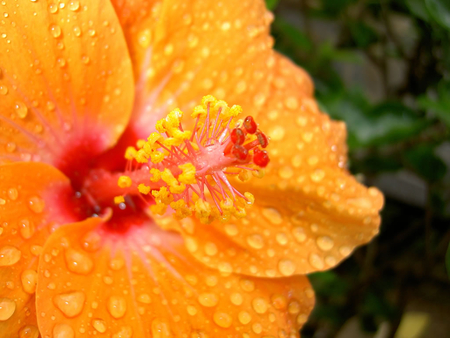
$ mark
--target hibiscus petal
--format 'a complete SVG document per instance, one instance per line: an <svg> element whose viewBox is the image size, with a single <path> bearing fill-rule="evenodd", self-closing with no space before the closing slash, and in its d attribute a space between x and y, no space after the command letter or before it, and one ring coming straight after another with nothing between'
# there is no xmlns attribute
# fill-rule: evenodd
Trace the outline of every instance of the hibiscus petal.
<svg viewBox="0 0 450 338"><path fill-rule="evenodd" d="M267 78L268 71L274 64L273 40L269 34L269 26L273 18L272 14L266 10L264 1L242 0L216 2L199 0L186 1L166 0L161 2L151 1L126 2L119 0L114 0L114 4L126 35L137 79L137 98L131 126L140 137L145 137L153 130L156 120L173 108L189 109L200 101L201 97L210 93L221 99L225 99L228 103L241 105L246 113L252 114L263 105L267 97L269 85ZM304 76L304 91L310 91L312 87L308 77Z"/></svg>
<svg viewBox="0 0 450 338"><path fill-rule="evenodd" d="M249 191L255 196L256 202L248 211L246 218L225 224L216 221L208 225L189 219L178 221L172 218L164 218L157 220L162 227L180 230L186 240L187 249L199 260L209 266L220 270L224 269L249 275L270 277L303 274L332 267L348 256L355 247L368 242L377 233L380 222L379 211L383 204L383 195L375 188L367 188L356 181L345 168L346 164L345 127L344 123L331 121L329 117L319 111L316 102L308 94L302 94L303 71L281 56L277 56L276 64L273 68L271 95L257 119L261 129L267 131L271 139L268 149L271 159L264 178L260 179L253 178L248 182L234 185L242 192Z"/></svg>
<svg viewBox="0 0 450 338"><path fill-rule="evenodd" d="M132 68L125 41L114 10L109 1L74 1L66 5L45 1L35 1L19 4L13 1L3 1L2 8L3 15L0 27L0 48L2 52L0 68L0 162L17 161L37 161L50 163L62 168L67 165L61 161L71 161L67 157L81 154L92 155L100 152L114 143L125 128L129 118L133 101L134 91ZM68 145L75 153L67 154Z"/></svg>
<svg viewBox="0 0 450 338"><path fill-rule="evenodd" d="M70 189L70 183L59 171L47 165L38 163L14 163L0 166L0 331L3 337L36 337L37 328L34 302L37 277L37 267L42 248L51 231L64 219L60 211L53 208L55 196L65 189Z"/></svg>
<svg viewBox="0 0 450 338"><path fill-rule="evenodd" d="M43 254L49 256L48 260L41 260L38 273L37 302L39 328L43 336L50 336L56 332L64 332L68 338L78 334L114 337L196 337L259 337L263 336L298 337L298 330L305 321L314 303L313 292L306 277L302 276L276 280L245 277L210 269L193 259L185 249L182 237L177 233L164 231L147 220L140 225L134 225L128 233L116 235L106 232L97 218L59 228L50 238L44 248Z"/></svg>

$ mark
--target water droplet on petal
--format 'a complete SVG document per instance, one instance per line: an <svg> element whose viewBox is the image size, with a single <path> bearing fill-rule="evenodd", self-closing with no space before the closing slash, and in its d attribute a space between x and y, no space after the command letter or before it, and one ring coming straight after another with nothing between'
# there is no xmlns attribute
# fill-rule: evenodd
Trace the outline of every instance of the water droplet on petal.
<svg viewBox="0 0 450 338"><path fill-rule="evenodd" d="M247 236L246 240L249 246L255 249L260 249L264 247L264 240L262 236L258 234L254 234Z"/></svg>
<svg viewBox="0 0 450 338"><path fill-rule="evenodd" d="M320 270L324 268L324 263L322 259L319 255L312 253L309 257L309 261L312 267Z"/></svg>
<svg viewBox="0 0 450 338"><path fill-rule="evenodd" d="M212 293L203 293L199 295L198 300L200 304L206 307L211 307L216 306L218 302L218 298L216 294Z"/></svg>
<svg viewBox="0 0 450 338"><path fill-rule="evenodd" d="M341 255L345 257L349 255L350 255L351 251L351 248L347 246L343 246L339 248L339 251Z"/></svg>
<svg viewBox="0 0 450 338"><path fill-rule="evenodd" d="M252 319L251 315L247 312L245 311L241 311L240 313L239 311L238 317L239 321L244 325L248 324L251 320Z"/></svg>
<svg viewBox="0 0 450 338"><path fill-rule="evenodd" d="M69 2L68 7L71 11L77 11L79 9L80 5L79 1L78 0L74 0Z"/></svg>
<svg viewBox="0 0 450 338"><path fill-rule="evenodd" d="M256 313L260 314L264 314L267 311L268 307L267 302L262 298L254 298L252 302L252 306Z"/></svg>
<svg viewBox="0 0 450 338"><path fill-rule="evenodd" d="M0 298L0 321L5 321L9 319L14 313L16 309L16 303L12 300L8 298Z"/></svg>
<svg viewBox="0 0 450 338"><path fill-rule="evenodd" d="M1 85L0 88L0 94L2 95L6 95L8 93L8 89L5 85Z"/></svg>
<svg viewBox="0 0 450 338"><path fill-rule="evenodd" d="M101 333L107 332L106 331L106 322L104 320L100 319L93 319L92 324L92 325L94 328L96 330Z"/></svg>
<svg viewBox="0 0 450 338"><path fill-rule="evenodd" d="M44 210L45 204L44 200L36 196L32 197L31 197L28 202L28 205L31 210L36 213L40 213Z"/></svg>
<svg viewBox="0 0 450 338"><path fill-rule="evenodd" d="M264 208L262 211L263 216L273 224L277 225L281 224L283 220L281 215L279 211L277 209L273 208Z"/></svg>
<svg viewBox="0 0 450 338"><path fill-rule="evenodd" d="M147 294L143 294L139 295L137 299L138 301L139 302L145 304L150 304L151 302L151 297Z"/></svg>
<svg viewBox="0 0 450 338"><path fill-rule="evenodd" d="M320 236L322 237L318 237L316 241L317 245L321 250L326 251L330 250L332 249L334 245L334 240L327 236Z"/></svg>
<svg viewBox="0 0 450 338"><path fill-rule="evenodd" d="M91 252L98 250L100 247L102 238L101 237L99 233L94 231L90 231L92 232L88 232L83 238L82 241L82 245L84 249L85 250Z"/></svg>
<svg viewBox="0 0 450 338"><path fill-rule="evenodd" d="M223 328L227 328L231 327L232 323L232 318L229 314L222 312L215 312L213 316L213 319L215 323L219 326Z"/></svg>
<svg viewBox="0 0 450 338"><path fill-rule="evenodd" d="M17 200L18 196L18 190L15 188L10 188L8 191L8 196L12 201Z"/></svg>
<svg viewBox="0 0 450 338"><path fill-rule="evenodd" d="M32 237L35 231L35 227L33 222L28 220L29 219L21 219L23 220L19 221L19 227L21 236L25 239L28 239Z"/></svg>
<svg viewBox="0 0 450 338"><path fill-rule="evenodd" d="M67 324L58 324L54 326L53 331L53 338L74 338L75 336L74 330Z"/></svg>
<svg viewBox="0 0 450 338"><path fill-rule="evenodd" d="M20 250L13 246L5 246L0 249L0 266L11 266L17 263L20 259L22 254Z"/></svg>
<svg viewBox="0 0 450 338"><path fill-rule="evenodd" d="M53 23L50 27L50 32L53 37L56 38L60 37L62 32L60 27L58 25L54 24Z"/></svg>
<svg viewBox="0 0 450 338"><path fill-rule="evenodd" d="M230 295L230 299L231 303L237 306L241 305L243 302L243 298L241 294L239 293L233 293Z"/></svg>
<svg viewBox="0 0 450 338"><path fill-rule="evenodd" d="M85 300L85 295L82 291L73 292L61 294L54 297L54 303L58 308L66 317L70 318L74 317L78 315L82 312L84 306Z"/></svg>
<svg viewBox="0 0 450 338"><path fill-rule="evenodd" d="M37 272L34 270L29 269L24 271L23 272L21 276L22 285L25 292L31 294L35 293L37 281Z"/></svg>
<svg viewBox="0 0 450 338"><path fill-rule="evenodd" d="M68 269L73 272L78 274L87 275L92 271L94 264L90 257L86 253L76 250L72 248L68 248L65 252L65 258Z"/></svg>
<svg viewBox="0 0 450 338"><path fill-rule="evenodd" d="M280 260L278 264L278 269L283 276L292 276L294 273L296 269L296 267L295 263L290 260L286 259L282 259L284 260Z"/></svg>
<svg viewBox="0 0 450 338"><path fill-rule="evenodd" d="M152 333L152 337L155 338L167 338L171 337L171 335L169 327L167 323L162 321L158 319L154 319L156 320L153 320L151 325Z"/></svg>
<svg viewBox="0 0 450 338"><path fill-rule="evenodd" d="M124 316L127 309L126 301L124 297L118 296L111 296L108 301L107 308L109 313L115 318L120 318Z"/></svg>
<svg viewBox="0 0 450 338"><path fill-rule="evenodd" d="M38 338L39 336L39 331L37 327L33 325L28 325L20 329L19 334L19 338Z"/></svg>
<svg viewBox="0 0 450 338"><path fill-rule="evenodd" d="M16 113L17 114L19 118L23 119L27 116L28 112L28 108L26 106L23 102L17 101L14 106Z"/></svg>

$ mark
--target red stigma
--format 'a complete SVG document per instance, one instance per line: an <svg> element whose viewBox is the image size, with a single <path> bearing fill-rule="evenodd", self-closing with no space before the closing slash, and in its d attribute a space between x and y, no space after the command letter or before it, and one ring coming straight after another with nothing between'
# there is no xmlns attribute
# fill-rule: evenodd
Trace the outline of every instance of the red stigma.
<svg viewBox="0 0 450 338"><path fill-rule="evenodd" d="M254 150L253 163L262 168L264 168L267 166L270 161L270 159L266 150L260 150L259 148L255 148Z"/></svg>
<svg viewBox="0 0 450 338"><path fill-rule="evenodd" d="M244 120L243 125L247 132L251 134L254 134L257 130L257 125L252 116L247 116Z"/></svg>
<svg viewBox="0 0 450 338"><path fill-rule="evenodd" d="M244 143L245 139L245 135L243 131L239 128L234 128L231 132L230 134L231 140L233 144L241 145Z"/></svg>

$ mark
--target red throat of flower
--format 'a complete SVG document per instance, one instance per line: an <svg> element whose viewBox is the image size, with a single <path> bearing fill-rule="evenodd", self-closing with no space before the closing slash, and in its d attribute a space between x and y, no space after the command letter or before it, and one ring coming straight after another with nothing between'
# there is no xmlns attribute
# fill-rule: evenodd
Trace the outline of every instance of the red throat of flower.
<svg viewBox="0 0 450 338"><path fill-rule="evenodd" d="M202 223L208 223L215 219L226 221L233 216L240 218L246 215L245 208L253 204L254 198L251 193L238 191L230 182L229 178L234 176L242 182L249 180L250 176L263 177L265 168L269 162L268 152L264 150L268 145L268 137L258 129L258 125L250 115L243 120L236 119L242 112L242 107L234 105L230 109L224 101L219 101L211 96L204 96L201 105L195 107L191 116L195 121L193 131L184 130L181 121L183 114L179 109L172 110L165 119L156 122L156 131L145 140L138 140L137 148L129 146L124 157L128 160L126 172L117 177L117 185L122 190L113 189L117 194L114 199L116 204L125 203L128 195L139 195L149 206L153 213L161 215L171 212L179 218L195 215Z"/></svg>

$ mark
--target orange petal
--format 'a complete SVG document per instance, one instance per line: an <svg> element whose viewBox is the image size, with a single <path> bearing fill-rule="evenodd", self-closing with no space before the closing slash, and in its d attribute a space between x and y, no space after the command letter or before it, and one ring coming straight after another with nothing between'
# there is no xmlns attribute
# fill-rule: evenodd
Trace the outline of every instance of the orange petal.
<svg viewBox="0 0 450 338"><path fill-rule="evenodd" d="M216 221L206 226L190 219L178 221L170 217L157 220L163 228L179 229L185 238L187 247L193 255L208 266L219 269L225 264L235 272L249 275L270 277L303 274L332 267L348 256L355 247L368 242L377 233L380 222L379 211L383 204L383 195L375 188L367 188L357 182L346 170L345 124L331 121L329 117L320 112L314 99L302 93L302 82L295 79L302 78L303 72L283 57L277 56L271 89L272 93L257 119L260 128L268 133L271 139L268 149L271 159L264 178L260 179L253 178L247 183L234 185L242 192L249 191L255 196L256 203L248 209L246 218L225 224Z"/></svg>
<svg viewBox="0 0 450 338"><path fill-rule="evenodd" d="M54 196L58 195L61 189L68 189L70 185L69 181L57 170L47 165L38 163L16 163L0 166L0 300L0 331L3 337L35 337L37 330L35 314L35 293L37 278L37 267L42 248L52 229L56 228L63 219L52 203Z"/></svg>
<svg viewBox="0 0 450 338"><path fill-rule="evenodd" d="M3 23L0 27L2 59L0 67L0 162L17 161L38 161L65 166L60 160L68 153L67 148L84 148L93 155L105 149L115 142L128 122L134 95L134 87L131 63L127 51L126 43L114 10L109 1L84 1L57 4L50 1L32 1L20 5L13 1L4 1L2 5Z"/></svg>
<svg viewBox="0 0 450 338"><path fill-rule="evenodd" d="M168 0L163 2L149 1L126 2L119 0L115 0L114 3L126 36L135 69L135 76L137 80L137 96L132 125L141 137L147 136L153 129L156 121L171 108L176 107L187 110L199 102L202 96L211 94L232 104L239 104L250 114L263 106L268 94L270 69L274 67L275 59L272 48L273 40L269 35L269 26L273 18L272 14L266 10L264 1L244 0L229 0L221 2L197 0L185 1ZM311 81L304 75L302 81L306 84L309 80L309 87L305 85L304 91L312 90Z"/></svg>
<svg viewBox="0 0 450 338"><path fill-rule="evenodd" d="M314 302L313 292L306 277L302 276L276 280L250 278L210 269L193 259L186 250L179 234L162 230L149 221L135 227L127 233L118 235L109 234L103 230L100 219L93 218L83 222L62 227L54 232L44 248L44 253L49 259L40 260L37 295L37 304L39 328L44 337L61 332L70 337L77 335L95 335L103 337L238 337L286 336L297 337L299 328L305 322Z"/></svg>

